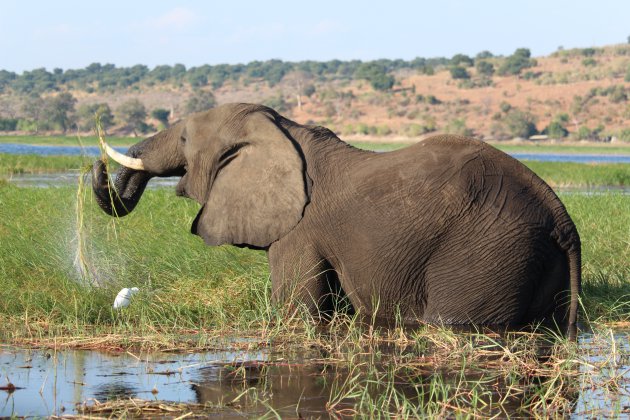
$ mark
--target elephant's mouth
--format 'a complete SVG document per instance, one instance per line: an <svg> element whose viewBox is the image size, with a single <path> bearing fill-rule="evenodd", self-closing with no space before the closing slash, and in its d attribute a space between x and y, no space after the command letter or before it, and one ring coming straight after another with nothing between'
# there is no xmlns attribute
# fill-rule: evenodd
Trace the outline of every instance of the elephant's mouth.
<svg viewBox="0 0 630 420"><path fill-rule="evenodd" d="M192 198L187 190L187 173L184 173L182 177L180 179L176 187L176 195L180 197L188 198Z"/></svg>

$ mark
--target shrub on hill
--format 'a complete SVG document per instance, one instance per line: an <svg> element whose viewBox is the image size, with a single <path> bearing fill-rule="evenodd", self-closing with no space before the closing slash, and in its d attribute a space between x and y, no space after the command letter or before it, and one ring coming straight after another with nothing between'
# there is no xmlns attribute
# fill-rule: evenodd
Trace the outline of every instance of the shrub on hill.
<svg viewBox="0 0 630 420"><path fill-rule="evenodd" d="M488 61L484 60L478 60L475 66L478 74L481 75L488 76L488 77L493 75L495 71L494 66L493 64Z"/></svg>
<svg viewBox="0 0 630 420"><path fill-rule="evenodd" d="M389 74L385 65L375 62L370 62L368 63L362 63L357 69L355 73L356 78L367 80L375 90L382 91L388 90L392 88L395 82L394 77Z"/></svg>
<svg viewBox="0 0 630 420"><path fill-rule="evenodd" d="M197 90L190 98L188 98L184 105L184 112L186 115L207 110L215 106L216 106L216 100L214 94L211 92L201 90Z"/></svg>
<svg viewBox="0 0 630 420"><path fill-rule="evenodd" d="M530 58L531 54L530 50L526 48L519 48L510 56L508 56L498 70L498 74L503 76L508 75L518 75L523 69L532 67L536 65L536 60Z"/></svg>
<svg viewBox="0 0 630 420"><path fill-rule="evenodd" d="M455 66L473 66L474 62L473 59L466 55L462 54L455 54L451 59L450 65Z"/></svg>
<svg viewBox="0 0 630 420"><path fill-rule="evenodd" d="M455 66L450 68L451 77L454 79L469 79L470 75L466 69L462 67L458 66Z"/></svg>

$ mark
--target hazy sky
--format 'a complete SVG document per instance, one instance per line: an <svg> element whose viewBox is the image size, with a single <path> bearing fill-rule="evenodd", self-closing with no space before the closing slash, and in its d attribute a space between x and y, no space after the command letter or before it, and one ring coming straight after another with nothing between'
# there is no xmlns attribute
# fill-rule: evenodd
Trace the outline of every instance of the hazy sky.
<svg viewBox="0 0 630 420"><path fill-rule="evenodd" d="M239 63L276 58L288 61L307 60L401 58L451 56L457 53L473 55L483 50L506 55L521 47L529 47L534 56L547 54L562 46L566 48L596 46L626 42L630 32L630 0L500 0L360 1L328 0L306 1L255 1L241 0L205 1L115 0L93 1L89 0L67 1L0 0L0 68L18 72L40 68L82 68L93 62L112 63L118 66L171 64L182 63L189 67L202 64Z"/></svg>

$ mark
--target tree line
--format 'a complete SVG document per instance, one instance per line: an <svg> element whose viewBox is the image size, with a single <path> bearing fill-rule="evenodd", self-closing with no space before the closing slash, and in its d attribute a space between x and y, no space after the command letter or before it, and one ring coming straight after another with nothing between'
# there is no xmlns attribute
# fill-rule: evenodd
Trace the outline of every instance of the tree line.
<svg viewBox="0 0 630 420"><path fill-rule="evenodd" d="M179 85L188 84L193 87L210 86L215 89L221 87L227 80L264 80L271 86L277 85L289 72L300 71L308 77L320 80L351 79L366 79L377 89L386 90L392 87L394 80L390 73L402 69L410 69L430 74L436 66L448 66L452 60L447 58L417 58L408 61L400 59L395 60L385 59L364 62L359 60L343 61L339 60L290 62L275 59L264 61L254 61L247 64L231 64L205 65L187 68L183 64L167 65L160 65L150 69L145 65L137 65L130 67L118 67L113 64L93 63L82 69L64 69L56 68L51 71L42 68L26 71L20 74L5 70L0 70L0 93L10 92L18 94L41 93L75 89L91 92L123 89L143 84L149 85L169 83Z"/></svg>

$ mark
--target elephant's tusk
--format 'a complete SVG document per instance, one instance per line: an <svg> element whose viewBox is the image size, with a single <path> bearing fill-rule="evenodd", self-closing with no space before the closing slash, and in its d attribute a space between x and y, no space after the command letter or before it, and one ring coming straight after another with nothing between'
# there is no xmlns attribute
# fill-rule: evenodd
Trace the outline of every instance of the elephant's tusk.
<svg viewBox="0 0 630 420"><path fill-rule="evenodd" d="M117 151L108 145L105 141L101 140L101 145L105 150L108 156L110 156L113 160L126 167L137 170L144 170L144 165L141 159L137 158L133 158L125 155Z"/></svg>

